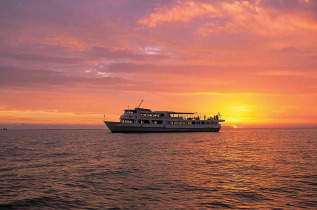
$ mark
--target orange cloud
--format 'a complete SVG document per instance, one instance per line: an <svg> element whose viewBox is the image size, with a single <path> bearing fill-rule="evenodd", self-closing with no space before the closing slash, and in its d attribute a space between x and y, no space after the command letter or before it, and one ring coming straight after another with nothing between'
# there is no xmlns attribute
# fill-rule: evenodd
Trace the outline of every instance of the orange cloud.
<svg viewBox="0 0 317 210"><path fill-rule="evenodd" d="M317 27L317 22L311 19L301 15L287 14L268 9L265 9L258 4L260 3L252 4L247 1L236 1L233 3L225 3L221 4L221 10L225 13L227 18L229 18L228 24L234 23L235 27L241 30L249 30L260 35L268 36L272 35L290 33L301 30L312 30L316 31Z"/></svg>
<svg viewBox="0 0 317 210"><path fill-rule="evenodd" d="M306 15L302 15L286 14L282 12L278 12L273 9L263 8L259 1L252 3L248 1L238 1L219 3L215 2L210 4L206 3L191 2L184 2L178 1L174 7L169 8L165 6L157 8L155 12L139 20L138 23L146 26L150 28L154 28L163 24L175 22L190 22L197 18L204 18L203 23L197 30L199 35L206 36L212 33L217 33L224 32L228 33L249 32L264 36L278 36L282 34L302 33L307 30L316 33L317 29L317 22ZM305 4L310 4L307 0Z"/></svg>
<svg viewBox="0 0 317 210"><path fill-rule="evenodd" d="M84 42L74 37L56 36L49 36L51 37L47 37L46 39L48 43L53 45L57 45L61 47L67 48L74 51L83 51L85 50L85 46Z"/></svg>
<svg viewBox="0 0 317 210"><path fill-rule="evenodd" d="M218 16L216 8L213 5L205 3L200 3L192 1L188 2L184 2L178 1L177 5L176 6L171 8L165 7L161 7L157 8L155 12L139 20L139 24L144 25L150 28L154 28L158 25L170 22L189 22L193 20L195 18L202 17L206 16L206 15L211 17Z"/></svg>

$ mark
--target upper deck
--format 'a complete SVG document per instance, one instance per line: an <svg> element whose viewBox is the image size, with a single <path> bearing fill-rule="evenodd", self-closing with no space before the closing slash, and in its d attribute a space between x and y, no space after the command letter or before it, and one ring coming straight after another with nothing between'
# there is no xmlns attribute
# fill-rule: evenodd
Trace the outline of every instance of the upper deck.
<svg viewBox="0 0 317 210"><path fill-rule="evenodd" d="M225 120L220 120L218 115L214 115L213 117L207 117L205 116L201 117L198 115L194 115L198 113L194 112L185 112L165 111L152 111L151 109L143 108L136 108L134 109L125 109L123 115L121 115L120 119L123 120L141 119L158 120L158 119L163 120L192 120L200 121L209 120L221 122Z"/></svg>
<svg viewBox="0 0 317 210"><path fill-rule="evenodd" d="M122 116L128 115L129 116L152 117L163 117L161 118L168 117L181 117L181 115L193 115L197 113L193 112L184 112L166 111L153 111L149 109L143 108L136 108L134 109L126 109L125 108L124 113Z"/></svg>

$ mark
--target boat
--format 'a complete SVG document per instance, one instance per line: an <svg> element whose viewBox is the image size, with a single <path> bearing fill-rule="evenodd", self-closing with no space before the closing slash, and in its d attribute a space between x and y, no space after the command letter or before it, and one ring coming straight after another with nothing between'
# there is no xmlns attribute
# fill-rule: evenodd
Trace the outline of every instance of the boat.
<svg viewBox="0 0 317 210"><path fill-rule="evenodd" d="M224 122L226 120L220 119L221 115L220 114L209 117L204 116L202 120L199 115L195 112L185 112L163 111L153 111L149 109L145 108L140 108L143 101L143 99L137 108L131 109L125 109L124 112L120 117L120 122L107 121L103 120L112 133L121 133L144 132L219 132L221 127L220 122Z"/></svg>

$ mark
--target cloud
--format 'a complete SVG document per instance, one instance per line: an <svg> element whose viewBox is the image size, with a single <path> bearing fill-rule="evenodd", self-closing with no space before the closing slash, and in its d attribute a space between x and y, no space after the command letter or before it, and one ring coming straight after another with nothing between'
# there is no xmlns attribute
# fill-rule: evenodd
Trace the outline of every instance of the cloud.
<svg viewBox="0 0 317 210"><path fill-rule="evenodd" d="M293 71L285 71L287 70L281 71L283 70L279 71L277 70L275 71L269 71L259 72L258 75L269 76L281 76L292 77L296 77L298 79L300 77L306 78L317 79L317 73L315 72L311 72Z"/></svg>
<svg viewBox="0 0 317 210"><path fill-rule="evenodd" d="M15 53L10 53L0 52L0 57L3 57L16 60L20 60L32 62L37 62L56 63L61 63L65 64L70 63L78 63L82 61L82 59L80 58L74 58L68 57L70 58L64 57L53 56L34 54Z"/></svg>
<svg viewBox="0 0 317 210"><path fill-rule="evenodd" d="M152 60L163 59L169 57L169 55L164 52L161 55L161 51L156 51L156 53L147 53L148 51L139 50L135 50L117 49L112 50L108 48L102 47L93 47L85 54L91 56L91 58L101 58L116 59L121 60L121 59L142 60Z"/></svg>
<svg viewBox="0 0 317 210"><path fill-rule="evenodd" d="M179 1L178 0L177 5L173 6L175 7L169 8L165 6L156 8L155 12L145 17L141 18L138 22L139 24L144 25L151 28L154 28L159 25L171 22L189 22L196 18L207 16L211 17L219 15L217 12L216 8L212 5L210 4L191 1Z"/></svg>
<svg viewBox="0 0 317 210"><path fill-rule="evenodd" d="M21 88L34 89L42 89L45 91L52 88L57 89L70 88L68 89L97 88L117 88L124 87L129 85L128 81L120 78L110 77L80 77L72 75L67 75L61 72L54 71L50 70L28 70L12 67L8 67L0 66L0 85L4 90L4 88L11 89Z"/></svg>
<svg viewBox="0 0 317 210"><path fill-rule="evenodd" d="M84 42L79 40L75 37L67 37L51 36L46 38L47 42L53 45L61 46L62 47L69 48L70 50L77 51L84 51L85 49L85 44Z"/></svg>
<svg viewBox="0 0 317 210"><path fill-rule="evenodd" d="M150 28L154 28L160 25L176 22L182 22L189 23L200 17L202 25L196 29L199 35L206 36L215 33L244 33L249 32L264 36L280 36L281 34L292 33L302 30L317 31L317 23L315 19L300 12L301 10L297 8L295 16L293 10L300 5L303 11L307 7L312 8L309 2L301 1L248 1L244 0L240 1L236 0L235 1L225 2L202 3L191 1L179 1L171 8L165 6L159 7L152 13L147 16L140 19L139 24L146 26ZM283 12L279 11L285 6L292 9L291 12Z"/></svg>
<svg viewBox="0 0 317 210"><path fill-rule="evenodd" d="M271 0L258 0L257 3L259 5L266 8L273 8L282 11L295 12L301 10L312 11L310 12L316 13L317 3L315 0Z"/></svg>
<svg viewBox="0 0 317 210"><path fill-rule="evenodd" d="M132 85L130 90L149 92L161 92L178 93L185 92L189 93L202 92L237 93L254 91L264 93L276 93L277 88L280 92L287 93L299 93L308 87L312 87L315 82L316 76L313 70L302 71L301 68L283 68L277 69L272 67L254 66L244 66L226 67L195 65L165 65L122 63L115 63L107 65L102 71L113 76L127 78L132 81L138 81L141 85ZM287 86L286 83L291 83L293 86ZM265 85L258 85L260 84L267 84ZM249 72L247 75L245 72Z"/></svg>

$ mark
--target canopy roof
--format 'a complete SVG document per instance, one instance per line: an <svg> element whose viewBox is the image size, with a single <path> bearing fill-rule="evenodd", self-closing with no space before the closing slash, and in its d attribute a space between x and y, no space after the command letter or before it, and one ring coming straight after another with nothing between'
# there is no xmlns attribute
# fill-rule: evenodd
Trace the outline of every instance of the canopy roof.
<svg viewBox="0 0 317 210"><path fill-rule="evenodd" d="M196 112L181 112L167 111L156 111L153 113L158 112L166 112L170 114L196 114Z"/></svg>
<svg viewBox="0 0 317 210"><path fill-rule="evenodd" d="M153 113L161 113L176 114L196 114L196 112L182 112L166 111L151 111L150 109L144 108L136 108L134 109L126 109L123 111L133 111L137 110L141 111L145 111Z"/></svg>

